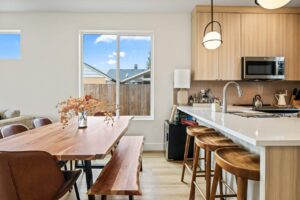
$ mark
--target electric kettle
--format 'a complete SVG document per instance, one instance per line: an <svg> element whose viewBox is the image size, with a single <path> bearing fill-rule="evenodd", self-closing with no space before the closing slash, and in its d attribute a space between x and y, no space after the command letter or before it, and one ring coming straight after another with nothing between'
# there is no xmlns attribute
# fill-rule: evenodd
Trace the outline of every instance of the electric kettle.
<svg viewBox="0 0 300 200"><path fill-rule="evenodd" d="M253 99L253 106L255 109L263 107L263 103L262 99L260 95L255 95L255 97Z"/></svg>

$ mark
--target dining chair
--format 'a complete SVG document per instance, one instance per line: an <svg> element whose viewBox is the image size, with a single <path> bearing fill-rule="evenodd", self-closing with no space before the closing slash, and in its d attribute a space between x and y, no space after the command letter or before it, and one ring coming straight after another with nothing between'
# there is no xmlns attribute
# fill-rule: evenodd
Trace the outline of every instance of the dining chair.
<svg viewBox="0 0 300 200"><path fill-rule="evenodd" d="M80 199L76 182L81 173L81 170L71 171L61 171L57 165L56 160L53 156L46 152L40 151L24 151L22 152L0 152L0 167L1 171L0 176L0 196L2 200L52 200L58 199L64 196L74 185L77 199Z"/></svg>
<svg viewBox="0 0 300 200"><path fill-rule="evenodd" d="M28 127L24 126L26 125L18 124L13 124L11 125L7 125L2 127L0 131L3 138L7 137L20 133L24 132L28 130Z"/></svg>
<svg viewBox="0 0 300 200"><path fill-rule="evenodd" d="M47 125L52 124L52 121L50 119L46 118L37 118L33 120L32 123L34 128L36 128Z"/></svg>

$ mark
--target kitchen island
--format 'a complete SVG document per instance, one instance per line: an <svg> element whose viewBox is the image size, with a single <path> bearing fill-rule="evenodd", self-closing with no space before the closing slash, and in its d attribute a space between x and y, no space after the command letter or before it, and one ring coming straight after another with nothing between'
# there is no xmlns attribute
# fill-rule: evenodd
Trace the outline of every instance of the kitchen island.
<svg viewBox="0 0 300 200"><path fill-rule="evenodd" d="M300 200L300 118L292 117L268 118L248 118L235 115L231 113L213 112L211 111L210 107L202 107L180 106L177 109L196 118L199 124L214 128L245 148L260 155L260 182L249 181L248 192L248 199L254 200L258 199L263 200ZM249 108L239 107L229 107L229 112L233 109L236 111L251 112ZM226 178L230 185L234 185L234 179L227 175Z"/></svg>

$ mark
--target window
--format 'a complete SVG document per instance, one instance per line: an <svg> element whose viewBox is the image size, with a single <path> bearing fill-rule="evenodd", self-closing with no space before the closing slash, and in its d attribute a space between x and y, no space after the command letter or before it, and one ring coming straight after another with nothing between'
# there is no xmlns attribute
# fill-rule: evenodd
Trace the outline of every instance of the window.
<svg viewBox="0 0 300 200"><path fill-rule="evenodd" d="M20 31L1 31L0 29L0 59L19 59L20 57Z"/></svg>
<svg viewBox="0 0 300 200"><path fill-rule="evenodd" d="M90 95L94 98L110 102L115 105L117 114L122 115L130 115L135 116L135 119L153 119L154 104L153 89L153 38L152 33L112 32L82 32L80 39L81 46L80 73L80 95Z"/></svg>

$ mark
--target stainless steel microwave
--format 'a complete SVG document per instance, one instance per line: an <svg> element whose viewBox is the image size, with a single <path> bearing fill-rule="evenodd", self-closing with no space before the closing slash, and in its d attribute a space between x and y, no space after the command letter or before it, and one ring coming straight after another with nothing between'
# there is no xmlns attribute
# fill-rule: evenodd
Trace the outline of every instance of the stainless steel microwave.
<svg viewBox="0 0 300 200"><path fill-rule="evenodd" d="M285 58L283 57L242 57L242 79L245 80L284 80L285 78Z"/></svg>

